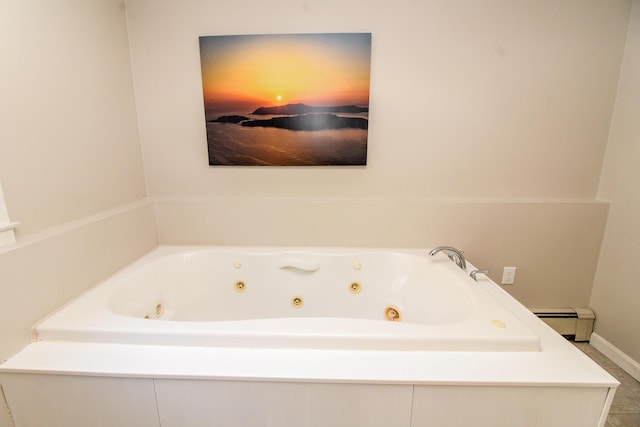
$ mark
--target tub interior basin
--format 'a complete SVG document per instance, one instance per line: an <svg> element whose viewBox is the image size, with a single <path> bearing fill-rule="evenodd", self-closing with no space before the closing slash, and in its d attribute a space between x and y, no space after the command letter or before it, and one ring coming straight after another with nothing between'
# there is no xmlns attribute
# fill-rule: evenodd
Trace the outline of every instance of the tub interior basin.
<svg viewBox="0 0 640 427"><path fill-rule="evenodd" d="M177 321L219 321L303 317L348 318L376 320L393 319L411 323L442 324L456 322L466 318L477 308L463 274L455 275L445 263L426 264L424 258L400 253L367 252L340 254L286 251L282 252L260 252L220 251L216 252L199 252L157 260L119 279L109 300L111 311L127 316Z"/></svg>
<svg viewBox="0 0 640 427"><path fill-rule="evenodd" d="M163 246L109 278L41 322L34 328L34 339L165 345L197 345L210 346L418 351L539 351L539 338L505 307L493 298L486 289L444 256L428 257L425 251L401 250L381 250L246 248L191 248Z"/></svg>

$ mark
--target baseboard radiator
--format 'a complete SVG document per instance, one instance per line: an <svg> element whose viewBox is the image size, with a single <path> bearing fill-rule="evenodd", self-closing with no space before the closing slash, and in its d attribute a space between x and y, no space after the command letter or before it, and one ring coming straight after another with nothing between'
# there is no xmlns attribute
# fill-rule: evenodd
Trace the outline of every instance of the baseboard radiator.
<svg viewBox="0 0 640 427"><path fill-rule="evenodd" d="M566 338L576 341L589 341L592 332L595 319L595 314L590 309L586 308L529 308L532 312L557 332Z"/></svg>

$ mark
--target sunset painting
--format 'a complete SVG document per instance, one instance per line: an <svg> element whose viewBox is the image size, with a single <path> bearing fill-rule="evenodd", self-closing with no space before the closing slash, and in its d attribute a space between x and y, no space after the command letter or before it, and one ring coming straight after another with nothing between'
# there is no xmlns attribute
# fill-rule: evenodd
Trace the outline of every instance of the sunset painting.
<svg viewBox="0 0 640 427"><path fill-rule="evenodd" d="M293 166L366 165L368 126L371 43L371 33L350 33L346 34L248 35L199 37L209 166Z"/></svg>

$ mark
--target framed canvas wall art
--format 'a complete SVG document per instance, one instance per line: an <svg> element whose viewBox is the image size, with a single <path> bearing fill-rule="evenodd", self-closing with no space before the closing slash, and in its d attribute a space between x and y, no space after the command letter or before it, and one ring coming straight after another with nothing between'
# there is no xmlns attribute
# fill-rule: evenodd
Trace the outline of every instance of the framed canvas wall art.
<svg viewBox="0 0 640 427"><path fill-rule="evenodd" d="M368 136L371 34L367 33L206 36L199 39L209 162L210 166L293 166L366 165Z"/></svg>

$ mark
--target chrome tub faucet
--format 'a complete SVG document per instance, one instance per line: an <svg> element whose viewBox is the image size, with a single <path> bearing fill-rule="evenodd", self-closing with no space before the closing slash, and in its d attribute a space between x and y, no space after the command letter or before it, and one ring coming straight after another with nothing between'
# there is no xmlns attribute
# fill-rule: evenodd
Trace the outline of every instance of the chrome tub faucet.
<svg viewBox="0 0 640 427"><path fill-rule="evenodd" d="M430 256L433 256L440 252L445 252L448 257L458 265L463 271L466 271L466 261L463 252L453 247L447 246L440 246L431 250L429 253Z"/></svg>

